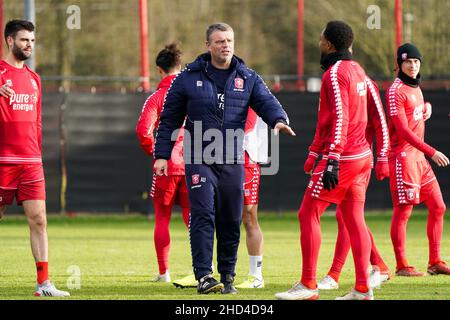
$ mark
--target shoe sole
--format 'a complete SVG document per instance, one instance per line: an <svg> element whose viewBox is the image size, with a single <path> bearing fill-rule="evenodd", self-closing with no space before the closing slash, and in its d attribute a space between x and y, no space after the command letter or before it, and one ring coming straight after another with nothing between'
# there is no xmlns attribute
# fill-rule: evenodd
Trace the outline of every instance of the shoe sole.
<svg viewBox="0 0 450 320"><path fill-rule="evenodd" d="M42 295L38 293L34 293L34 296L37 297L50 297L59 298L70 297L70 295L63 295L59 296L47 295L49 296Z"/></svg>
<svg viewBox="0 0 450 320"><path fill-rule="evenodd" d="M227 292L221 291L222 294L230 294L235 295L239 293L237 291Z"/></svg>
<svg viewBox="0 0 450 320"><path fill-rule="evenodd" d="M375 299L371 298L367 297L368 298L358 299L334 299L337 301L372 301Z"/></svg>
<svg viewBox="0 0 450 320"><path fill-rule="evenodd" d="M396 276L403 277L422 277L426 275L424 274L396 274Z"/></svg>
<svg viewBox="0 0 450 320"><path fill-rule="evenodd" d="M182 285L178 283L173 283L173 285L177 288L182 288L180 289L189 288L195 288L198 286L196 285Z"/></svg>
<svg viewBox="0 0 450 320"><path fill-rule="evenodd" d="M446 273L435 272L431 271L427 271L428 274L432 276L443 275L450 275L450 274Z"/></svg>
<svg viewBox="0 0 450 320"><path fill-rule="evenodd" d="M306 299L285 299L276 297L278 301L279 300L289 300L289 301L304 300L309 301L318 300L320 296L318 295L320 294L315 294L317 295L314 295Z"/></svg>
<svg viewBox="0 0 450 320"><path fill-rule="evenodd" d="M318 287L319 290L323 290L327 291L334 290L338 290L339 288L340 287L326 288L320 288Z"/></svg>
<svg viewBox="0 0 450 320"><path fill-rule="evenodd" d="M200 294L205 294L221 292L224 288L224 285L221 283L218 284L204 291L198 292Z"/></svg>
<svg viewBox="0 0 450 320"><path fill-rule="evenodd" d="M238 289L261 289L265 287L264 285L256 286L239 286L239 285L235 287Z"/></svg>

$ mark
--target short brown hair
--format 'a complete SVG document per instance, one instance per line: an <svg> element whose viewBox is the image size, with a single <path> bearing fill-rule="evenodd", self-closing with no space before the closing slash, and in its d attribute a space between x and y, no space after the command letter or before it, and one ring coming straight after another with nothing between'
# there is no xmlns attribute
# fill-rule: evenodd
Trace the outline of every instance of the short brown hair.
<svg viewBox="0 0 450 320"><path fill-rule="evenodd" d="M213 32L218 30L221 31L230 31L234 32L231 26L225 23L221 22L217 23L216 23L209 26L206 31L206 41L209 42L210 37Z"/></svg>
<svg viewBox="0 0 450 320"><path fill-rule="evenodd" d="M13 19L8 22L5 27L4 34L4 38L6 42L8 40L6 39L10 36L13 38L15 38L18 32L22 30L26 30L30 32L34 32L35 28L33 23L29 21L25 20Z"/></svg>

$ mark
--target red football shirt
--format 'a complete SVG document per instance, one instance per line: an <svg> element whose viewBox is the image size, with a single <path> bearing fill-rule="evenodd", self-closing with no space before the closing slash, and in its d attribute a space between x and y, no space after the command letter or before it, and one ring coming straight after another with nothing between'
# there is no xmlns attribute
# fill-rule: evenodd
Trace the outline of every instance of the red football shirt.
<svg viewBox="0 0 450 320"><path fill-rule="evenodd" d="M154 151L155 140L154 135L154 130L158 127L165 98L170 87L176 75L171 75L162 79L157 89L146 101L136 127L136 132L142 148L148 155L152 155ZM168 175L185 175L185 164L183 158L183 149L184 131L183 127L180 131L171 155L171 159L168 160Z"/></svg>
<svg viewBox="0 0 450 320"><path fill-rule="evenodd" d="M25 65L20 69L10 65L3 59L0 63L0 87L8 83L15 93L8 98L0 96L0 164L42 164L41 149L41 85L39 76Z"/></svg>
<svg viewBox="0 0 450 320"><path fill-rule="evenodd" d="M424 100L420 87L415 88L407 85L397 78L386 93L386 97L388 109L390 139L391 143L391 151L394 156L402 152L404 152L415 157L423 157L424 154L432 158L436 150L424 142L425 128L425 122L423 118Z"/></svg>
<svg viewBox="0 0 450 320"><path fill-rule="evenodd" d="M323 74L320 96L318 119L314 140L309 149L312 152L318 154L322 153L326 159L326 157L339 160L350 161L364 158L371 154L371 151L365 135L368 119L367 102L367 89L366 76L364 71L357 62L349 60L339 60Z"/></svg>

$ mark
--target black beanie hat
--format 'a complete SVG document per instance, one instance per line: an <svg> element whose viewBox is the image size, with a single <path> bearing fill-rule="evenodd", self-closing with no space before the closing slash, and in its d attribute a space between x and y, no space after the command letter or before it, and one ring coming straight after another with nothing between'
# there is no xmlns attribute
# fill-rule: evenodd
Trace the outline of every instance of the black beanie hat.
<svg viewBox="0 0 450 320"><path fill-rule="evenodd" d="M422 63L422 56L418 48L412 44L408 43L406 43L402 45L397 49L397 61L399 68L403 62L404 61L408 59L417 59L421 61Z"/></svg>

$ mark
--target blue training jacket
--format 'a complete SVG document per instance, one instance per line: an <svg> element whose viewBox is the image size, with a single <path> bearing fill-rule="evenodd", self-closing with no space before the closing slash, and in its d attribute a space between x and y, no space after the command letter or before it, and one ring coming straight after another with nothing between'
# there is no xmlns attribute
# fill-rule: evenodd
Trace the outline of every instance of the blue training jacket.
<svg viewBox="0 0 450 320"><path fill-rule="evenodd" d="M228 129L244 131L249 106L272 128L279 122L289 123L288 116L277 99L270 91L262 79L257 73L246 66L242 59L233 56L231 65L232 71L226 83L224 109L222 118L218 114L218 101L216 85L208 75L207 70L208 64L212 62L209 52L201 55L193 62L187 65L185 69L174 79L165 99L156 136L154 155L155 159L169 159L175 141L172 137L172 133L181 127L185 120L184 152L186 156L186 148L190 148L191 154L190 159L192 163L202 163L204 159L198 153L200 144L202 153L214 139L203 139L206 130L213 129L217 132L221 132L224 138L223 149L218 151L220 160L215 163L229 163L230 159L227 153L226 133ZM234 139L232 145L234 149L232 159L234 163L243 161L243 147L241 139ZM197 129L194 133L194 122L197 122L196 128L201 124L201 132ZM189 164L189 157L184 159ZM189 143L189 134L191 139Z"/></svg>

